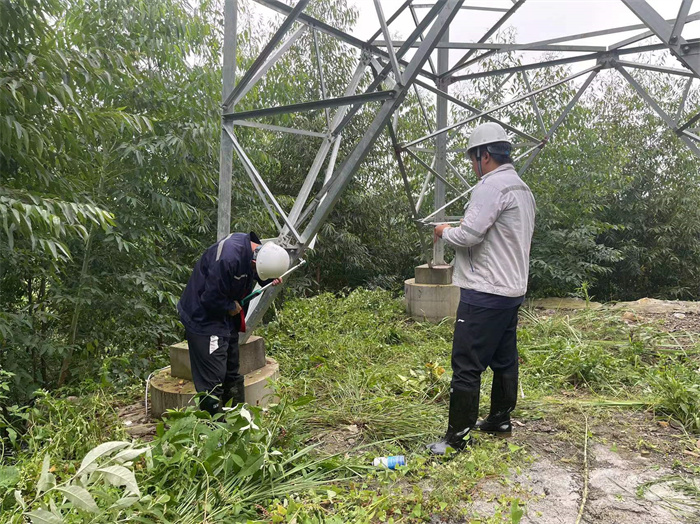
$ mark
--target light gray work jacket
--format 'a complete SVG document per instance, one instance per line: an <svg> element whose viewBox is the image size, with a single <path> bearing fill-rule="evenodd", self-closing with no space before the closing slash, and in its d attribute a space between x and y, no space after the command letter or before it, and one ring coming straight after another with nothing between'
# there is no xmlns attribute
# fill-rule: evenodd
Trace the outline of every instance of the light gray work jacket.
<svg viewBox="0 0 700 524"><path fill-rule="evenodd" d="M465 216L460 226L446 229L442 238L456 249L456 257L454 261L453 284L462 288L509 297L517 297L526 294L528 280L530 247L534 228L535 200L529 187L518 175L512 164L504 164L482 177L477 184L465 209Z"/></svg>

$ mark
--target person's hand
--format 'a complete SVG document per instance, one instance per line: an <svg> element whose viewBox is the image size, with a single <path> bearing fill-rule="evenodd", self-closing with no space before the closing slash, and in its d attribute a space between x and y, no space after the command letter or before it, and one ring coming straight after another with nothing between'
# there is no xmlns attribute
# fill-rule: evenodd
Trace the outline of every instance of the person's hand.
<svg viewBox="0 0 700 524"><path fill-rule="evenodd" d="M450 225L446 224L440 224L435 227L434 232L434 242L437 242L438 238L442 238L443 234L445 230L451 227Z"/></svg>
<svg viewBox="0 0 700 524"><path fill-rule="evenodd" d="M282 284L282 279L280 278L276 278L278 279L274 279L272 283L272 286L276 286Z"/></svg>
<svg viewBox="0 0 700 524"><path fill-rule="evenodd" d="M242 309L240 305L236 300L234 303L234 309L229 310L228 313L231 316L235 316L239 315Z"/></svg>

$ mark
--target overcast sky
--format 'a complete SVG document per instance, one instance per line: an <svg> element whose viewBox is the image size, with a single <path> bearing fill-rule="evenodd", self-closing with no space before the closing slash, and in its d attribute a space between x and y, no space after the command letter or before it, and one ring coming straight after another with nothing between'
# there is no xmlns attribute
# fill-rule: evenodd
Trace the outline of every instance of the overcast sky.
<svg viewBox="0 0 700 524"><path fill-rule="evenodd" d="M511 17L504 27L513 26L517 32L516 42L522 43L641 23L637 17L619 0L527 0L525 4ZM467 42L476 42L504 13L462 10L451 25L450 41ZM354 35L363 39L369 38L379 27L373 0L347 0L358 9L360 14ZM404 40L415 27L408 9L404 14L391 24L390 31L393 37ZM675 18L682 0L647 0L665 18ZM637 31L622 33L576 41L580 44L597 45L608 45L625 39L643 31ZM466 0L463 6L483 6L507 8L513 5L510 0ZM404 0L381 0L385 17L390 17ZM694 22L686 27L683 36L687 38L700 35L700 22ZM432 5L432 0L413 0L415 5ZM452 51L451 61L456 61L463 51ZM428 7L417 10L419 18L426 14Z"/></svg>

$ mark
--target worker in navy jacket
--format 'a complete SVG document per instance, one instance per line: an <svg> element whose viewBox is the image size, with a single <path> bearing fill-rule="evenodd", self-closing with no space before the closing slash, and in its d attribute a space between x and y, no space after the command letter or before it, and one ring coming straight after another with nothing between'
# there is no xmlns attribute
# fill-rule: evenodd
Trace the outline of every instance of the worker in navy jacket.
<svg viewBox="0 0 700 524"><path fill-rule="evenodd" d="M239 350L238 341L239 331L244 331L245 311L240 304L243 298L252 292L256 282L264 285L271 281L276 285L282 282L278 279L289 267L289 255L284 249L272 242L262 243L255 233L233 233L208 248L196 264L177 306L180 318L186 330L193 380L197 392L208 393L200 401L200 407L213 415L231 400L234 405L245 401L244 378L239 372Z"/></svg>

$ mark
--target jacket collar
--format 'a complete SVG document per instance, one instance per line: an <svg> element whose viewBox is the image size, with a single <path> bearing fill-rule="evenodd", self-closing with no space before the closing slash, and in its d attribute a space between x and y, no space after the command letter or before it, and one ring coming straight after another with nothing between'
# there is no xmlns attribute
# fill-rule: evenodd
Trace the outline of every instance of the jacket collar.
<svg viewBox="0 0 700 524"><path fill-rule="evenodd" d="M483 176L480 180L481 181L485 180L487 178L502 172L509 170L514 170L514 166L510 163L506 163L501 165L492 171Z"/></svg>

